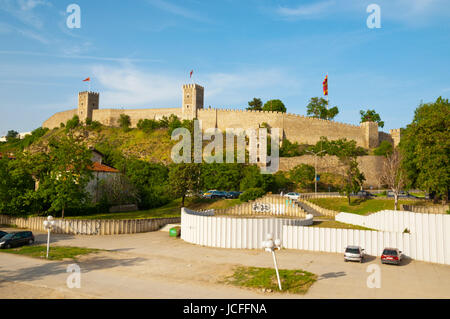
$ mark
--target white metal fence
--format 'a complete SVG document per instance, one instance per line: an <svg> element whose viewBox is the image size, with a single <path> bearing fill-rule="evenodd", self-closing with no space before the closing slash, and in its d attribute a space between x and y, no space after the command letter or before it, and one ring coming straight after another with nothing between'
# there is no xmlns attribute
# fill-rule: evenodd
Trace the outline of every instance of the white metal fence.
<svg viewBox="0 0 450 319"><path fill-rule="evenodd" d="M183 208L181 214L181 238L186 241L195 244L213 247L233 248L257 249L262 248L262 243L267 233L273 234L274 238L282 239L282 230L284 225L295 225L299 226L312 224L314 216L310 215L305 219L266 218L239 218L212 216L196 212Z"/></svg>

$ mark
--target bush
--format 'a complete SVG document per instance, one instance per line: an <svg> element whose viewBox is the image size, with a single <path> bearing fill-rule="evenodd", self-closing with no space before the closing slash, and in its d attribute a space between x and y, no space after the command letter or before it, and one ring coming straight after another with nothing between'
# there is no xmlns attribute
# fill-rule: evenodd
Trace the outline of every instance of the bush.
<svg viewBox="0 0 450 319"><path fill-rule="evenodd" d="M239 199L243 202L247 202L251 200L254 200L261 197L265 195L266 192L261 188L252 188L248 189L239 196Z"/></svg>
<svg viewBox="0 0 450 319"><path fill-rule="evenodd" d="M387 141L382 141L378 147L374 150L374 155L383 156L387 156L393 153L393 147L391 143Z"/></svg>
<svg viewBox="0 0 450 319"><path fill-rule="evenodd" d="M78 115L74 115L73 118L67 121L65 127L66 127L66 131L68 131L77 127L80 123Z"/></svg>
<svg viewBox="0 0 450 319"><path fill-rule="evenodd" d="M137 128L141 130L146 132L150 132L154 130L159 128L161 126L159 122L155 120L149 119L140 119L137 125Z"/></svg>
<svg viewBox="0 0 450 319"><path fill-rule="evenodd" d="M128 130L131 125L131 123L130 116L129 116L125 114L120 114L120 118L118 119L118 123L121 128L125 130Z"/></svg>

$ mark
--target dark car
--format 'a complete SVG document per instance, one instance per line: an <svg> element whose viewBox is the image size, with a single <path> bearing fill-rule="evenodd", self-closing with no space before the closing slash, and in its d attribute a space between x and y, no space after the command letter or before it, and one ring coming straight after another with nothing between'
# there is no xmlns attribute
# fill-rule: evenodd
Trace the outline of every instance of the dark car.
<svg viewBox="0 0 450 319"><path fill-rule="evenodd" d="M6 235L0 239L0 248L4 248L8 249L10 248L17 247L29 244L29 245L33 244L35 239L33 233L30 231L24 231L20 232L16 232L10 233Z"/></svg>
<svg viewBox="0 0 450 319"><path fill-rule="evenodd" d="M0 231L0 232L0 239L9 233L2 231Z"/></svg>
<svg viewBox="0 0 450 319"><path fill-rule="evenodd" d="M361 191L360 191L356 193L352 193L352 196L356 196L362 198L369 198L374 197L376 196L371 193L364 190L363 190Z"/></svg>
<svg viewBox="0 0 450 319"><path fill-rule="evenodd" d="M242 192L232 191L231 192L227 192L226 198L231 199L235 199L239 198L239 197L241 193Z"/></svg>
<svg viewBox="0 0 450 319"><path fill-rule="evenodd" d="M399 265L402 261L403 257L402 251L396 248L385 248L381 256L381 262L382 264L386 264L386 263Z"/></svg>

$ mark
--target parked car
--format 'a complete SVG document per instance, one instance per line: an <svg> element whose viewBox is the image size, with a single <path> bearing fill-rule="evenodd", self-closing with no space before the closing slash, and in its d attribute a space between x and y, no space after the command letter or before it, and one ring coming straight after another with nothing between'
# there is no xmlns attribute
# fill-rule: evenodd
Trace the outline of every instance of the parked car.
<svg viewBox="0 0 450 319"><path fill-rule="evenodd" d="M286 193L284 196L284 197L288 197L289 199L298 200L300 196L300 193L292 192L288 192L290 193Z"/></svg>
<svg viewBox="0 0 450 319"><path fill-rule="evenodd" d="M350 261L358 261L361 263L363 263L365 255L364 250L359 246L347 246L345 250L344 256L344 260L345 262Z"/></svg>
<svg viewBox="0 0 450 319"><path fill-rule="evenodd" d="M352 193L351 196L356 196L362 198L368 198L375 197L375 195L367 191L363 190L361 190L356 193Z"/></svg>
<svg viewBox="0 0 450 319"><path fill-rule="evenodd" d="M214 199L215 198L226 198L227 194L227 192L219 191L215 190L211 190L203 194L203 197L206 198Z"/></svg>
<svg viewBox="0 0 450 319"><path fill-rule="evenodd" d="M1 231L0 232L0 238L1 238L8 234L7 232Z"/></svg>
<svg viewBox="0 0 450 319"><path fill-rule="evenodd" d="M399 265L402 261L403 257L402 251L396 248L385 248L381 256L381 262L382 264L386 264L386 263Z"/></svg>
<svg viewBox="0 0 450 319"><path fill-rule="evenodd" d="M33 233L30 231L23 231L21 232L13 232L6 235L0 239L0 248L4 248L8 249L10 248L17 247L29 244L30 245L34 243L35 239Z"/></svg>
<svg viewBox="0 0 450 319"><path fill-rule="evenodd" d="M419 197L412 195L407 192L403 191L400 191L398 197L401 198L419 198ZM388 191L387 193L387 197L394 197L394 193L392 191Z"/></svg>
<svg viewBox="0 0 450 319"><path fill-rule="evenodd" d="M239 198L240 194L242 194L242 192L234 191L230 191L232 192L227 192L226 198L230 199L234 199Z"/></svg>

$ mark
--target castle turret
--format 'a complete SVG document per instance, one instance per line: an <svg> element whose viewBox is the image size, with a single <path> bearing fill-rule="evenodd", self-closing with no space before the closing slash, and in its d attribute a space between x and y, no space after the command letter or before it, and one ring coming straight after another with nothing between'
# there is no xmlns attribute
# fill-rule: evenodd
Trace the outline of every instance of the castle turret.
<svg viewBox="0 0 450 319"><path fill-rule="evenodd" d="M182 115L183 119L191 120L197 118L198 112L197 114L198 109L203 109L204 103L204 88L197 84L184 84L182 90L183 90L182 107Z"/></svg>
<svg viewBox="0 0 450 319"><path fill-rule="evenodd" d="M374 148L379 146L379 138L378 127L378 123L374 122L362 122L360 125L363 131L364 139L364 147L369 148Z"/></svg>
<svg viewBox="0 0 450 319"><path fill-rule="evenodd" d="M397 147L399 145L401 138L401 129L392 129L390 130L390 134L391 136L393 141L394 147Z"/></svg>
<svg viewBox="0 0 450 319"><path fill-rule="evenodd" d="M81 92L79 93L78 102L78 114L80 121L84 122L88 119L92 120L92 116L93 110L95 110L99 109L99 93L93 92L88 92L84 91L86 92Z"/></svg>

